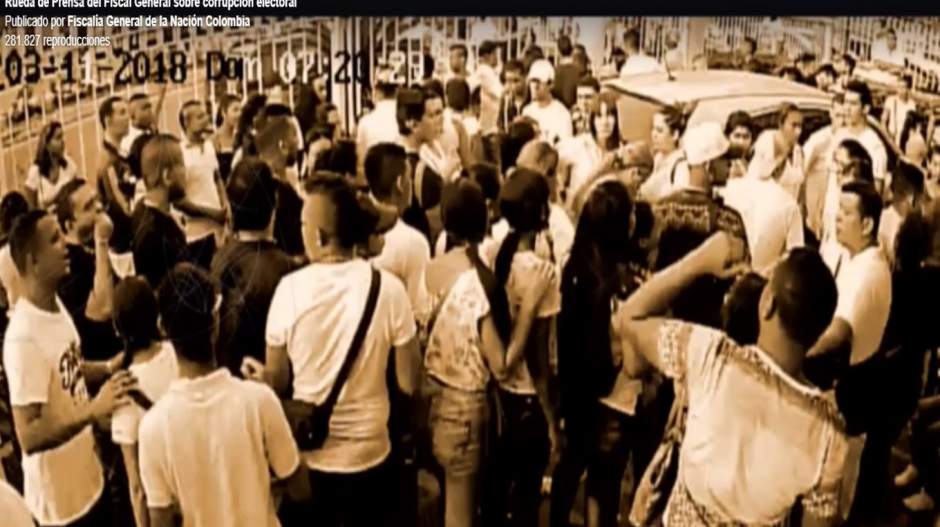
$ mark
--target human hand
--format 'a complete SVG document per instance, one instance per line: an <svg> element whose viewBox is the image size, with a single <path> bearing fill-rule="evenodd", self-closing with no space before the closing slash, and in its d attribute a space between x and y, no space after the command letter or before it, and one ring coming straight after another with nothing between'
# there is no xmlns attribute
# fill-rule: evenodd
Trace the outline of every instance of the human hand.
<svg viewBox="0 0 940 527"><path fill-rule="evenodd" d="M137 388L137 379L125 369L114 374L103 384L96 397L92 400L90 409L92 417L97 421L105 420L112 415L115 410L131 402L128 393Z"/></svg>

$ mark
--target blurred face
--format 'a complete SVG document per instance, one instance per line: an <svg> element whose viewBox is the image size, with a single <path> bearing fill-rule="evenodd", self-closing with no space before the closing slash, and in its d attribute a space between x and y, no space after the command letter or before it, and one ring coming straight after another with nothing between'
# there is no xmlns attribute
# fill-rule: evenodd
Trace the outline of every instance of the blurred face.
<svg viewBox="0 0 940 527"><path fill-rule="evenodd" d="M860 197L853 193L843 192L840 197L836 228L837 240L849 249L857 251L864 247L871 233L873 224L870 219L863 219L861 215Z"/></svg>
<svg viewBox="0 0 940 527"><path fill-rule="evenodd" d="M897 48L898 40L896 35L888 33L886 40L887 48L892 51L893 51Z"/></svg>
<svg viewBox="0 0 940 527"><path fill-rule="evenodd" d="M452 73L464 73L466 66L466 58L462 50L458 49L450 50L449 63Z"/></svg>
<svg viewBox="0 0 940 527"><path fill-rule="evenodd" d="M732 131L728 138L729 140L730 146L742 152L746 152L750 150L753 140L751 132L746 126L737 126Z"/></svg>
<svg viewBox="0 0 940 527"><path fill-rule="evenodd" d="M790 149L798 142L802 130L804 118L802 114L796 110L787 114L781 127L781 133Z"/></svg>
<svg viewBox="0 0 940 527"><path fill-rule="evenodd" d="M844 108L846 113L847 124L850 125L857 126L863 124L865 120L865 115L868 110L867 106L863 106L860 94L856 92L846 91Z"/></svg>
<svg viewBox="0 0 940 527"><path fill-rule="evenodd" d="M841 185L849 182L853 180L855 176L852 160L847 150L843 146L836 149L834 156L834 168L839 178L839 184Z"/></svg>
<svg viewBox="0 0 940 527"><path fill-rule="evenodd" d="M34 244L34 251L31 258L33 276L45 283L57 283L69 273L69 262L65 239L55 218L51 215L45 215L37 225L36 238Z"/></svg>
<svg viewBox="0 0 940 527"><path fill-rule="evenodd" d="M820 89L825 89L833 84L834 80L830 73L826 72L820 72L815 76L815 80L817 85Z"/></svg>
<svg viewBox="0 0 940 527"><path fill-rule="evenodd" d="M593 124L595 129L597 142L601 143L605 142L613 135L616 122L616 118L611 109L607 104L602 104L599 109L598 113L593 116Z"/></svg>
<svg viewBox="0 0 940 527"><path fill-rule="evenodd" d="M595 105L596 105L598 93L592 87L580 86L576 90L576 107L583 113L590 113Z"/></svg>
<svg viewBox="0 0 940 527"><path fill-rule="evenodd" d="M194 104L187 108L185 113L186 131L188 135L200 135L208 132L210 127L209 117L205 107L201 104Z"/></svg>
<svg viewBox="0 0 940 527"><path fill-rule="evenodd" d="M542 80L531 79L529 82L532 98L537 101L543 102L547 102L552 99L551 88L551 83L540 81Z"/></svg>
<svg viewBox="0 0 940 527"><path fill-rule="evenodd" d="M314 80L313 87L314 91L321 101L327 101L327 78L324 76L318 78Z"/></svg>
<svg viewBox="0 0 940 527"><path fill-rule="evenodd" d="M841 56L837 57L833 63L833 66L839 76L844 75L848 73L848 65Z"/></svg>
<svg viewBox="0 0 940 527"><path fill-rule="evenodd" d="M525 97L526 84L525 83L521 72L509 70L505 72L505 83L510 93L512 93L515 98L520 99Z"/></svg>
<svg viewBox="0 0 940 527"><path fill-rule="evenodd" d="M934 181L940 181L940 153L933 153L930 158L927 165L928 171L928 177Z"/></svg>
<svg viewBox="0 0 940 527"><path fill-rule="evenodd" d="M62 127L58 127L48 140L46 144L47 151L55 157L62 157L64 150L64 136Z"/></svg>
<svg viewBox="0 0 940 527"><path fill-rule="evenodd" d="M653 116L653 125L651 133L651 144L652 148L655 152L668 153L676 149L678 138L678 134L669 127L663 114L658 113Z"/></svg>
<svg viewBox="0 0 940 527"><path fill-rule="evenodd" d="M831 125L832 129L838 129L842 128L846 126L846 112L845 108L843 104L833 104L833 105L830 111Z"/></svg>
<svg viewBox="0 0 940 527"><path fill-rule="evenodd" d="M241 102L232 102L224 113L223 118L224 122L229 124L233 126L237 125L239 119L241 114Z"/></svg>
<svg viewBox="0 0 940 527"><path fill-rule="evenodd" d="M73 218L71 222L66 225L68 229L83 245L90 245L93 240L96 215L101 211L101 205L97 198L97 193L94 186L90 184L85 184L74 193L71 198L72 202Z"/></svg>
<svg viewBox="0 0 940 527"><path fill-rule="evenodd" d="M896 85L896 89L897 93L902 99L906 99L910 94L910 89L904 79L898 79Z"/></svg>
<svg viewBox="0 0 940 527"><path fill-rule="evenodd" d="M129 127L129 118L127 105L122 101L118 101L113 104L110 117L105 120L109 130L113 130L118 135L122 137L127 134Z"/></svg>
<svg viewBox="0 0 940 527"><path fill-rule="evenodd" d="M150 128L153 123L153 118L152 105L149 99L139 99L132 103L130 111L134 126L138 128L145 129Z"/></svg>
<svg viewBox="0 0 940 527"><path fill-rule="evenodd" d="M425 101L425 111L423 116L418 125L418 134L422 141L427 142L435 140L441 136L443 132L443 101L439 98L433 98Z"/></svg>

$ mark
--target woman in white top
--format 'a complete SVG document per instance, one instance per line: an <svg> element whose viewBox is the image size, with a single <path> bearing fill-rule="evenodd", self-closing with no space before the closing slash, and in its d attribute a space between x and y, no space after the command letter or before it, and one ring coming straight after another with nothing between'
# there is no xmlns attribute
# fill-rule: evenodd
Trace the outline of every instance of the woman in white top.
<svg viewBox="0 0 940 527"><path fill-rule="evenodd" d="M124 343L124 352L122 369L126 368L138 379L139 391L131 393L134 402L118 409L112 418L111 431L113 442L121 447L127 476L131 502L137 527L149 527L146 499L141 481L137 450L139 425L145 413L168 389L171 382L179 376L175 352L169 343L161 339L157 324L158 312L156 296L145 279L132 276L121 281L114 289L112 320L116 331Z"/></svg>
<svg viewBox="0 0 940 527"><path fill-rule="evenodd" d="M237 96L230 94L224 94L219 100L216 118L216 131L213 137L213 144L219 164L220 175L223 181L227 181L232 168L232 163L235 151L238 146L236 142L236 134L241 112L241 101Z"/></svg>
<svg viewBox="0 0 940 527"><path fill-rule="evenodd" d="M494 462L493 480L486 485L492 499L487 511L503 517L511 515L515 525L537 525L541 496L542 479L550 459L560 452L561 440L560 426L549 395L552 378L550 363L554 341L554 319L561 307L558 277L554 277L538 307L525 348L525 359L509 368L504 378L499 379L499 399L504 415L503 432L496 447L497 451L489 458ZM505 288L514 321L520 321L525 292L547 260L538 256L535 251L537 234L547 227L549 215L549 186L544 176L529 169L518 169L503 186L500 193L500 207L502 215L508 222L510 230L501 244L495 260L494 270L498 284ZM498 518L488 518L484 525L498 525Z"/></svg>
<svg viewBox="0 0 940 527"><path fill-rule="evenodd" d="M559 143L558 150L560 161L558 175L564 194L563 198L569 210L574 210L574 201L581 187L594 179L602 167L605 155L616 151L620 145L620 137L616 107L613 100L603 97L592 107L588 117L589 134L581 134Z"/></svg>
<svg viewBox="0 0 940 527"><path fill-rule="evenodd" d="M539 303L553 276L550 264L543 265L528 286L521 311L513 328L505 291L500 288L492 271L482 263L477 248L485 235L487 226L487 205L482 191L476 183L468 179L462 179L445 187L442 193L442 213L448 240L447 251L429 263L424 284L429 294L422 296L429 302L417 310L417 316L427 336L424 364L428 379L427 388L430 401L429 423L432 453L444 472L445 527L471 526L475 524L487 418L489 414L487 388L492 378L502 378L509 367L519 360Z"/></svg>
<svg viewBox="0 0 940 527"><path fill-rule="evenodd" d="M667 196L673 191L675 181L687 181L688 166L683 161L684 153L680 146L680 139L685 130L686 122L685 117L678 109L667 107L654 114L651 135L651 148L655 154L653 171L650 176L641 186L639 192L639 198L644 201L655 202Z"/></svg>
<svg viewBox="0 0 940 527"><path fill-rule="evenodd" d="M39 137L34 163L30 166L25 183L25 195L31 207L47 209L54 201L60 188L69 181L76 178L78 174L76 164L65 153L64 135L62 125L57 121L51 121L43 129Z"/></svg>
<svg viewBox="0 0 940 527"><path fill-rule="evenodd" d="M764 131L758 138L754 145L754 155L748 167L747 176L759 179L774 179L794 198L801 207L805 205L803 186L805 180L802 148L799 142L803 127L804 118L799 109L791 103L784 103L778 112L778 128Z"/></svg>

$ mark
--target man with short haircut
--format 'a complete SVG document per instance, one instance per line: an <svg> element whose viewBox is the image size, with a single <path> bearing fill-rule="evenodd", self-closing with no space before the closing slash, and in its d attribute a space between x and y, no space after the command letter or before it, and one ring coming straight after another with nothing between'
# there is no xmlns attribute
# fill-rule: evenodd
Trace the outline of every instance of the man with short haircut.
<svg viewBox="0 0 940 527"><path fill-rule="evenodd" d="M70 271L60 284L58 292L76 326L82 341L82 352L85 357L94 360L109 358L122 349L111 324L111 317L114 276L108 254L108 243L112 228L111 220L102 210L95 187L82 180L72 180L61 189L55 202L55 213L66 242Z"/></svg>
<svg viewBox="0 0 940 527"><path fill-rule="evenodd" d="M612 319L613 330L623 341L625 371L636 379L653 367L673 379L679 392L688 394L688 411L678 455L680 468L663 518L667 525L785 525L795 503L802 503L803 525L838 525L840 518L840 504L848 447L845 424L831 398L805 381L801 371L806 352L830 321L837 302L836 286L817 253L803 248L790 252L776 264L759 300L759 328L756 346L740 346L722 331L663 317L678 295L701 277L729 277L739 270L742 259L741 242L722 232L713 235L681 260L654 275L629 297Z"/></svg>
<svg viewBox="0 0 940 527"><path fill-rule="evenodd" d="M274 480L287 480L288 498L297 501L310 497L307 477L281 403L273 391L264 384L238 379L218 364L214 351L218 331L219 295L216 285L205 272L192 264L184 263L171 270L157 292L161 323L176 353L179 377L141 420L139 435L140 473L149 511L150 526L170 527L178 524L174 517L177 511L182 515L182 524L195 527L225 526L238 527L279 527L271 487Z"/></svg>
<svg viewBox="0 0 940 527"><path fill-rule="evenodd" d="M665 72L664 68L656 59L645 54L643 50L639 31L635 28L631 28L624 33L624 48L627 58L623 66L620 70L620 76L623 77L648 73Z"/></svg>
<svg viewBox="0 0 940 527"><path fill-rule="evenodd" d="M239 374L243 358L249 356L263 361L265 350L264 331L271 300L279 280L295 267L291 258L275 244L273 235L277 190L276 182L267 164L255 157L245 157L235 168L227 184L227 196L232 208L232 237L216 252L211 265L211 275L220 285L223 298L220 310L220 337L217 346L218 362L233 374Z"/></svg>
<svg viewBox="0 0 940 527"><path fill-rule="evenodd" d="M65 306L57 295L57 289L69 270L65 239L54 217L43 211L35 210L25 214L17 221L10 239L12 257L24 283L24 292L14 310L4 337L3 364L8 382L16 434L24 454L23 461L25 497L31 512L42 526L66 526L97 527L108 523L102 466L97 454L92 425L104 425L115 409L129 402L127 393L136 388L136 381L126 372L116 372L120 365L119 357L107 362L85 361L81 351L80 337ZM104 382L95 399L90 399L87 384Z"/></svg>
<svg viewBox="0 0 940 527"><path fill-rule="evenodd" d="M185 169L183 154L178 142L173 136L157 135L150 139L141 151L142 169L147 193L137 205L132 218L133 234L131 246L138 275L147 279L153 289L157 288L168 271L178 263L189 260L185 233L171 214L171 206L184 197Z"/></svg>
<svg viewBox="0 0 940 527"><path fill-rule="evenodd" d="M834 89L838 92L843 92L849 83L854 77L854 72L856 64L856 60L854 56L848 53L845 53L836 57L833 63L837 75Z"/></svg>
<svg viewBox="0 0 940 527"><path fill-rule="evenodd" d="M527 78L532 94L532 101L523 110L522 114L535 120L538 124L543 140L552 145L573 136L573 124L570 112L561 102L554 98L552 91L555 74L554 69L547 60L542 59L534 62L529 71Z"/></svg>
<svg viewBox="0 0 940 527"><path fill-rule="evenodd" d="M455 43L450 46L449 51L449 70L444 79L445 82L456 78L471 82L469 72L467 68L468 54L468 50L466 45L461 43Z"/></svg>
<svg viewBox="0 0 940 527"><path fill-rule="evenodd" d="M911 91L913 80L910 74L897 75L895 93L884 99L881 121L882 125L889 133L898 147L905 147L901 143L901 135L908 115L917 110L917 103L911 96Z"/></svg>
<svg viewBox="0 0 940 527"><path fill-rule="evenodd" d="M186 173L184 188L185 197L174 204L175 208L183 212L185 220L184 227L190 255L196 263L205 269L209 268L214 253L221 241L227 217L223 185L219 171L218 159L213 144L209 139L211 134L211 124L204 104L196 100L189 100L182 105L179 114L180 124L185 134L185 139L181 145Z"/></svg>
<svg viewBox="0 0 940 527"><path fill-rule="evenodd" d="M530 96L525 78L526 72L522 63L515 59L510 59L504 66L503 71L504 91L499 102L498 124L499 130L504 133L508 131L510 126L522 113L523 109L528 104Z"/></svg>
<svg viewBox="0 0 940 527"><path fill-rule="evenodd" d="M892 198L890 206L884 208L879 221L878 237L879 245L884 252L893 270L896 256L896 239L901 226L910 213L918 209L923 205L924 197L924 173L920 168L904 161L899 161L892 174L890 190Z"/></svg>
<svg viewBox="0 0 940 527"><path fill-rule="evenodd" d="M576 91L581 74L581 69L574 63L572 55L573 51L573 46L570 37L563 35L557 39L558 60L555 70L555 74L553 82L553 92L556 98L561 102L570 110L576 101Z"/></svg>
<svg viewBox="0 0 940 527"><path fill-rule="evenodd" d="M129 251L131 234L131 205L137 182L121 150L121 142L128 132L129 122L126 102L117 97L113 96L104 100L99 107L98 117L103 130L103 139L101 153L97 162L96 179L100 198L106 211L114 223L114 233L111 239L110 247L116 253L125 253Z"/></svg>
<svg viewBox="0 0 940 527"><path fill-rule="evenodd" d="M155 111L146 92L137 92L131 95L127 102L130 119L130 125L127 133L120 143L121 153L126 157L130 154L132 145L136 139L142 135L157 133L156 116L161 114L167 88L170 83L164 83L161 87Z"/></svg>
<svg viewBox="0 0 940 527"><path fill-rule="evenodd" d="M844 347L850 347L848 364L855 365L870 357L878 350L887 321L891 300L891 273L886 259L878 244L878 231L882 208L881 198L870 184L862 182L851 182L843 185L836 230L837 240L848 252L849 258L836 268L834 274L838 290L838 304L832 322L806 355L810 358L839 352Z"/></svg>
<svg viewBox="0 0 940 527"><path fill-rule="evenodd" d="M425 268L430 260L431 254L429 243L422 233L399 218L391 229L384 234L384 244L381 254L372 260L375 265L395 275L405 286L412 305L420 305L420 294ZM407 206L410 190L406 176L407 160L405 149L400 145L389 143L382 143L372 147L366 156L365 171L371 195L378 202L395 208L400 216Z"/></svg>
<svg viewBox="0 0 940 527"><path fill-rule="evenodd" d="M821 90L830 92L836 80L836 72L833 66L827 63L820 66L813 77L816 87Z"/></svg>
<svg viewBox="0 0 940 527"><path fill-rule="evenodd" d="M488 40L482 43L478 50L478 63L476 73L476 80L480 89L480 128L483 136L498 131L497 124L501 99L504 89L496 69L498 59L499 49L495 42Z"/></svg>
<svg viewBox="0 0 940 527"><path fill-rule="evenodd" d="M356 146L358 157L358 171L361 175L366 152L373 146L380 143L397 141L399 134L396 118L396 109L395 96L398 86L392 82L393 71L387 67L377 69L377 78L373 92L374 109L360 119L357 128Z"/></svg>
<svg viewBox="0 0 940 527"><path fill-rule="evenodd" d="M757 41L750 37L744 37L739 44L739 48L738 55L735 67L740 70L755 73L761 72L761 65L756 61L755 55L757 48Z"/></svg>
<svg viewBox="0 0 940 527"><path fill-rule="evenodd" d="M341 177L323 177L308 181L302 218L305 246L311 263L284 277L276 289L267 322L267 359L264 365L248 360L243 371L255 378L265 379L279 394L293 393L293 398L315 404L324 402L348 353L358 353L334 407L326 441L318 448L302 453L309 469L314 503L308 515L324 527L372 527L393 524L394 509L408 504L394 504L391 479L390 396L387 373L392 359L398 387L406 396L413 396L421 365L414 316L403 284L387 271L374 271L371 265L355 255L355 248L373 234L375 225L368 222L353 190ZM364 314L371 286L378 287L375 305L361 348L353 351L350 345Z"/></svg>
<svg viewBox="0 0 940 527"><path fill-rule="evenodd" d="M411 190L407 206L402 214L403 221L421 232L430 244L442 227L438 214L441 192L444 182L456 174L460 164L452 160L445 160L428 154L434 151L441 151L439 141L443 132L443 101L439 94L430 90L405 89L399 92L397 98L397 120L401 135L400 142L405 150L408 161L408 171L407 176L410 181Z"/></svg>
<svg viewBox="0 0 940 527"><path fill-rule="evenodd" d="M301 230L298 220L302 206L302 200L299 194L299 181L291 177L290 167L296 164L301 146L300 138L296 132L296 120L289 115L276 115L262 119L256 128L255 143L259 158L267 164L277 184L277 204L275 215L274 235L277 244L286 254L300 261L304 254Z"/></svg>
<svg viewBox="0 0 940 527"><path fill-rule="evenodd" d="M805 218L808 229L815 235L817 240L822 240L822 217L826 193L828 188L833 154L837 144L834 140L845 123L844 102L844 94L835 94L832 100L829 113L830 123L812 133L803 145L805 184L803 190Z"/></svg>
<svg viewBox="0 0 940 527"><path fill-rule="evenodd" d="M887 152L877 132L869 125L868 118L872 105L872 97L868 85L858 80L852 80L846 84L844 97L847 123L840 135L841 139L851 138L863 145L871 158L873 174L878 192L883 193L888 183L887 178Z"/></svg>
<svg viewBox="0 0 940 527"><path fill-rule="evenodd" d="M613 65L615 70L618 74L621 70L627 59L626 55L624 51L621 47L614 47L611 51L611 61Z"/></svg>

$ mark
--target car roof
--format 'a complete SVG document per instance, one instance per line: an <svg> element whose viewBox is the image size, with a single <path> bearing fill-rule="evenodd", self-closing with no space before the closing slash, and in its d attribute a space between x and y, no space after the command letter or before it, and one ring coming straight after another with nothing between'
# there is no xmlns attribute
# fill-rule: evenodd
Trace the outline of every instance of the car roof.
<svg viewBox="0 0 940 527"><path fill-rule="evenodd" d="M769 99L816 100L830 102L831 95L816 88L774 76L731 70L706 70L672 72L673 80L665 73L651 73L613 79L605 82L604 86L619 92L629 94L665 105L679 105L703 101L747 97L764 97Z"/></svg>

